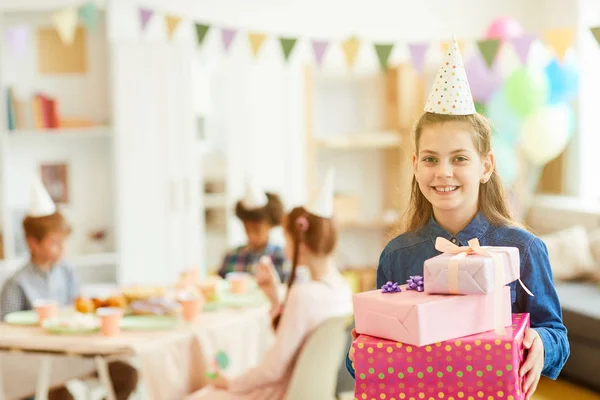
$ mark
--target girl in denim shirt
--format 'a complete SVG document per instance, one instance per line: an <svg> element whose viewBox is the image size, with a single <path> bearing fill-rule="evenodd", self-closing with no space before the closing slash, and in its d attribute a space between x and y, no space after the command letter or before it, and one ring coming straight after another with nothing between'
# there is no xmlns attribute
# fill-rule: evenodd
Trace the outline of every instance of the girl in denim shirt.
<svg viewBox="0 0 600 400"><path fill-rule="evenodd" d="M560 303L555 289L546 246L539 238L524 229L511 218L500 177L495 168L495 158L491 148L491 129L487 119L474 112L464 115L448 115L433 108L434 112L425 112L415 127L415 153L412 160L414 173L412 181L411 198L404 232L389 242L380 257L377 273L377 288L389 281L404 282L412 275L423 275L423 262L439 254L434 245L436 237L442 237L460 246L466 246L470 239L477 238L482 246L510 246L519 248L522 281L536 296L529 296L516 282L511 283L512 313L530 313L531 327L526 333L524 344L528 350L526 359L520 370L520 376L526 376L523 386L526 399L530 399L542 374L552 379L556 379L570 354L566 328L563 324ZM346 365L354 378L353 354L349 354Z"/></svg>

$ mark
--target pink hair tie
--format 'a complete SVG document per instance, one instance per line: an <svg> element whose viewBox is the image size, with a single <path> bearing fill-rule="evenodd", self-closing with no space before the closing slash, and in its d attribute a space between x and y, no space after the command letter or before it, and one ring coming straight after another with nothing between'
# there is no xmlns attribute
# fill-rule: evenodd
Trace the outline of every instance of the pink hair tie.
<svg viewBox="0 0 600 400"><path fill-rule="evenodd" d="M309 224L308 219L304 216L300 216L296 221L296 226L303 232L307 232L308 228L309 228Z"/></svg>

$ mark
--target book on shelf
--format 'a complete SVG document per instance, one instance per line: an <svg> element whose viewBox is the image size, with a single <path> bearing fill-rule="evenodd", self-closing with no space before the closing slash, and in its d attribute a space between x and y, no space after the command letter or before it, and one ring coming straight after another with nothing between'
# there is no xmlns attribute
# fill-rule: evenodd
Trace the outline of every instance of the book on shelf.
<svg viewBox="0 0 600 400"><path fill-rule="evenodd" d="M52 129L61 127L61 121L59 117L58 101L40 92L36 93L29 102L18 100L14 94L13 88L9 87L7 90L7 123L9 131L34 128L35 129Z"/></svg>

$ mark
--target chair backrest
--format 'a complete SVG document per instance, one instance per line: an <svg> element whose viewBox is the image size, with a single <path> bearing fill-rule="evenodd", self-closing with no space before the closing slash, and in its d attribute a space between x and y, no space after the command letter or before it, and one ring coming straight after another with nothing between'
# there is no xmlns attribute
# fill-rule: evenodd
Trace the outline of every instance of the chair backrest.
<svg viewBox="0 0 600 400"><path fill-rule="evenodd" d="M308 399L331 400L336 399L336 390L338 371L341 365L346 349L348 316L330 318L320 325L310 336L304 344L296 361L289 386L286 393L285 400L304 400Z"/></svg>

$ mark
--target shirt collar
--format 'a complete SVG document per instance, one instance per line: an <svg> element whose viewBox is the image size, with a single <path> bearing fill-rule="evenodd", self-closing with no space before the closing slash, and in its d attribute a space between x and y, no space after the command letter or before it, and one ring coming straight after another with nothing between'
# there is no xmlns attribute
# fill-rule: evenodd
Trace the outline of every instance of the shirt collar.
<svg viewBox="0 0 600 400"><path fill-rule="evenodd" d="M458 232L455 237L458 241L460 245L466 245L469 240L476 238L480 240L483 235L489 228L490 224L484 216L479 211L476 215L462 231ZM448 240L450 240L454 237L436 222L432 215L427 225L431 238L435 241L435 237L442 237Z"/></svg>

